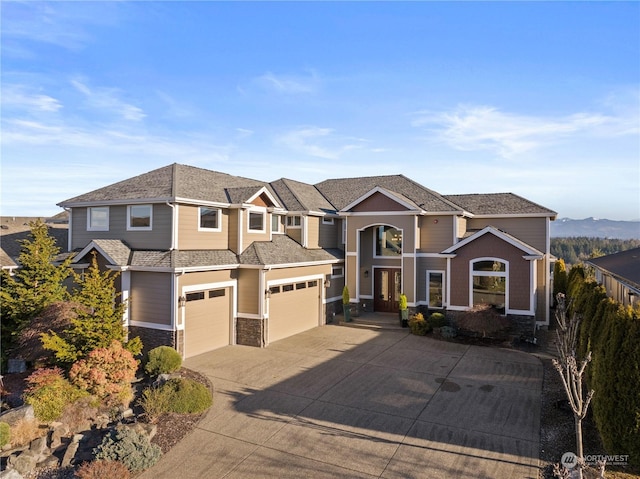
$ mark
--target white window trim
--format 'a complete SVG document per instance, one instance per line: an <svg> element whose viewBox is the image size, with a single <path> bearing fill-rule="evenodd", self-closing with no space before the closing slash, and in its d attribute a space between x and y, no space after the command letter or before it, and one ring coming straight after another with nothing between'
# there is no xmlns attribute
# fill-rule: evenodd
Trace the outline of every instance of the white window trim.
<svg viewBox="0 0 640 479"><path fill-rule="evenodd" d="M198 231L209 232L222 232L222 211L220 208L216 208L204 206L199 206L198 209L197 221ZM201 208L206 208L211 210L215 210L217 212L218 228L209 228L201 226Z"/></svg>
<svg viewBox="0 0 640 479"><path fill-rule="evenodd" d="M345 269L344 266L332 266L332 270L330 278L337 278L344 277L344 273ZM334 269L338 269L342 272L338 274L334 274Z"/></svg>
<svg viewBox="0 0 640 479"><path fill-rule="evenodd" d="M334 224L334 218L332 217L323 216L322 221L323 224L332 225Z"/></svg>
<svg viewBox="0 0 640 479"><path fill-rule="evenodd" d="M509 305L510 302L509 297L510 276L509 275L509 261L502 258L492 257L480 257L469 261L469 307L473 308L474 304L473 299L473 277L476 276L501 277L505 277L505 315L510 314L516 314L511 312ZM505 271L474 271L474 264L483 261L496 261L505 264Z"/></svg>
<svg viewBox="0 0 640 479"><path fill-rule="evenodd" d="M274 234L284 234L284 226L282 220L283 215L279 215L272 213L271 216L271 232ZM273 222L277 219L278 228L275 231L273 228Z"/></svg>
<svg viewBox="0 0 640 479"><path fill-rule="evenodd" d="M109 231L110 209L107 205L106 207L87 207L87 231ZM92 210L97 210L99 209L106 209L107 215L107 222L106 227L92 227L92 216L91 214Z"/></svg>
<svg viewBox="0 0 640 479"><path fill-rule="evenodd" d="M263 234L266 232L266 228L267 212L266 208L255 207L248 210L247 219L247 229L248 233L257 234ZM250 219L252 213L257 213L262 214L262 226L260 230L250 228L251 221Z"/></svg>
<svg viewBox="0 0 640 479"><path fill-rule="evenodd" d="M127 231L151 231L153 228L153 204L143 204L139 205L127 205ZM137 227L131 226L131 207L139 207L141 206L148 206L150 209L150 225L147 227Z"/></svg>

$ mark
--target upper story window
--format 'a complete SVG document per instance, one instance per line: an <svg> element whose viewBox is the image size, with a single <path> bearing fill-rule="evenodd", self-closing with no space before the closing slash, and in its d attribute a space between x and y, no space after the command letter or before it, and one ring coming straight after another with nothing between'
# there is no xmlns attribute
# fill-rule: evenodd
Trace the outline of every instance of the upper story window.
<svg viewBox="0 0 640 479"><path fill-rule="evenodd" d="M332 217L323 216L322 221L323 224L332 225L334 224L334 218Z"/></svg>
<svg viewBox="0 0 640 479"><path fill-rule="evenodd" d="M130 205L127 209L127 230L152 230L152 214L153 210L152 205Z"/></svg>
<svg viewBox="0 0 640 479"><path fill-rule="evenodd" d="M378 226L375 231L376 235L375 236L376 256L398 256L402 254L402 232L399 230L389 226Z"/></svg>
<svg viewBox="0 0 640 479"><path fill-rule="evenodd" d="M220 209L215 208L203 207L199 207L199 223L198 228L199 230L214 231L221 231L221 214Z"/></svg>
<svg viewBox="0 0 640 479"><path fill-rule="evenodd" d="M87 231L109 231L109 207L88 207L87 210Z"/></svg>
<svg viewBox="0 0 640 479"><path fill-rule="evenodd" d="M494 260L480 260L482 261L477 261L473 263L473 272L506 272L506 264L500 261Z"/></svg>
<svg viewBox="0 0 640 479"><path fill-rule="evenodd" d="M287 227L293 228L294 227L300 227L301 225L301 217L300 215L296 215L294 216L287 216Z"/></svg>
<svg viewBox="0 0 640 479"><path fill-rule="evenodd" d="M282 233L282 216L280 215L272 214L271 221L271 227L272 233Z"/></svg>
<svg viewBox="0 0 640 479"><path fill-rule="evenodd" d="M248 228L249 232L261 233L265 233L265 227L266 213L263 211L249 210L249 226Z"/></svg>

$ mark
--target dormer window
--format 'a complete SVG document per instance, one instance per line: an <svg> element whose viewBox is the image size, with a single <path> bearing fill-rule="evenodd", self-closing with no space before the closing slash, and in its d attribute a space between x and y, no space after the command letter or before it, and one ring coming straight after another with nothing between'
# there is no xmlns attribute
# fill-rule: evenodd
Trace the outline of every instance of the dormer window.
<svg viewBox="0 0 640 479"><path fill-rule="evenodd" d="M301 227L301 216L299 215L296 215L292 216L287 216L287 227L290 228L294 228Z"/></svg>
<svg viewBox="0 0 640 479"><path fill-rule="evenodd" d="M152 213L153 209L151 204L147 205L130 205L127 209L127 230L152 230Z"/></svg>
<svg viewBox="0 0 640 479"><path fill-rule="evenodd" d="M221 216L220 209L216 208L202 207L202 205L199 209L199 222L198 229L202 231L221 231Z"/></svg>
<svg viewBox="0 0 640 479"><path fill-rule="evenodd" d="M248 228L249 232L258 233L265 233L265 221L266 215L264 211L254 210L249 210L249 223Z"/></svg>

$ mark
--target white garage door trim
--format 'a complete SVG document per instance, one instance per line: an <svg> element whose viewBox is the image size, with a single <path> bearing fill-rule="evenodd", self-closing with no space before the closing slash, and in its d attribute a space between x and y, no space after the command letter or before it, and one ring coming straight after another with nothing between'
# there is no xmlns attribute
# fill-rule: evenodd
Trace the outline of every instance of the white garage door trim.
<svg viewBox="0 0 640 479"><path fill-rule="evenodd" d="M185 298L188 293L206 290L230 288L231 300L231 309L229 329L229 344L234 345L236 335L234 318L237 316L237 297L236 292L237 284L237 280L232 280L222 282L197 284L195 285L183 286L181 290L181 296ZM187 332L185 328L186 312L186 303L185 306L181 307L181 321L179 325L178 324L176 330L183 330L183 337L182 343L183 358L186 354L186 338Z"/></svg>
<svg viewBox="0 0 640 479"><path fill-rule="evenodd" d="M266 286L266 290L269 291L272 287L309 281L317 281L320 294L317 306L317 322L316 326L320 326L324 323L322 322L323 314L323 306L325 302L325 289L323 284L325 277L323 274L316 274L314 275L310 275L272 280L267 281ZM269 316L270 312L270 298L268 297L266 301L265 316L270 326ZM268 327L268 345L271 341L270 332L271 327Z"/></svg>

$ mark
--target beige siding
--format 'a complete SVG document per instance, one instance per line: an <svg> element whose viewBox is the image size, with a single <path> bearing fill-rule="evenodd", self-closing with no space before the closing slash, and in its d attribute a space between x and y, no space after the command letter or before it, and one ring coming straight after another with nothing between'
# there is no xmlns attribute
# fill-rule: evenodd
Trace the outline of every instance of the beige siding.
<svg viewBox="0 0 640 479"><path fill-rule="evenodd" d="M229 211L221 208L221 232L203 231L199 231L199 207L191 205L177 205L178 217L178 244L177 249L184 250L219 249L228 249L229 245Z"/></svg>
<svg viewBox="0 0 640 479"><path fill-rule="evenodd" d="M402 291L407 297L408 303L414 303L417 301L416 294L414 287L415 269L415 258L411 257L404 257L402 263Z"/></svg>
<svg viewBox="0 0 640 479"><path fill-rule="evenodd" d="M315 249L320 247L319 244L320 226L321 218L316 216L306 216L307 226L307 231L306 235L307 239L307 243L306 247L310 249Z"/></svg>
<svg viewBox="0 0 640 479"><path fill-rule="evenodd" d="M330 263L325 265L321 265L304 267L280 268L271 270L266 273L266 281L281 280L289 278L318 275L331 275L331 267Z"/></svg>
<svg viewBox="0 0 640 479"><path fill-rule="evenodd" d="M420 251L430 253L438 253L448 248L454 244L454 221L456 221L455 216L439 216L437 217L427 216L420 218Z"/></svg>
<svg viewBox="0 0 640 479"><path fill-rule="evenodd" d="M457 216L459 217L456 217L457 225L457 238L462 238L466 234L467 228L467 218L461 216Z"/></svg>
<svg viewBox="0 0 640 479"><path fill-rule="evenodd" d="M238 248L238 236L239 228L238 224L240 212L241 211L237 209L233 209L229 211L228 224L228 241L229 249L236 253L239 253Z"/></svg>
<svg viewBox="0 0 640 479"><path fill-rule="evenodd" d="M391 198L381 193L378 192L373 194L355 206L351 211L356 212L370 212L393 211L406 211L408 208L400 204Z"/></svg>
<svg viewBox="0 0 640 479"><path fill-rule="evenodd" d="M269 241L271 238L270 234L271 222L271 215L264 211L265 219L265 231L261 233L249 232L249 222L250 210L243 210L242 215L242 226L243 242L242 249L243 251L255 241Z"/></svg>
<svg viewBox="0 0 640 479"><path fill-rule="evenodd" d="M232 270L224 270L220 271L194 272L177 275L178 285L178 291L181 291L184 286L192 286L202 284L208 284L228 281L232 280Z"/></svg>
<svg viewBox="0 0 640 479"><path fill-rule="evenodd" d="M109 206L109 231L87 231L87 208L72 208L72 240L71 249L84 248L92 239L119 239L124 241L133 249L146 249L167 250L171 249L172 229L172 208L164 204L153 204L152 231L127 231L127 206Z"/></svg>
<svg viewBox="0 0 640 479"><path fill-rule="evenodd" d="M535 218L474 218L468 220L467 228L479 230L487 226L493 226L505 232L510 234L544 253L546 250L546 218Z"/></svg>
<svg viewBox="0 0 640 479"><path fill-rule="evenodd" d="M171 273L159 273L132 271L131 276L130 312L129 317L130 321L153 323L164 325L171 325L171 299L172 295L171 286Z"/></svg>
<svg viewBox="0 0 640 479"><path fill-rule="evenodd" d="M255 269L240 269L238 272L238 314L259 314L259 303L264 297L264 292L259 292L259 275L261 274L261 270Z"/></svg>
<svg viewBox="0 0 640 479"><path fill-rule="evenodd" d="M294 228L289 227L286 231L286 234L294 240L300 244L302 244L302 228L298 227Z"/></svg>

